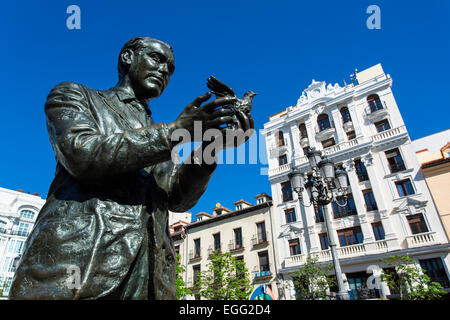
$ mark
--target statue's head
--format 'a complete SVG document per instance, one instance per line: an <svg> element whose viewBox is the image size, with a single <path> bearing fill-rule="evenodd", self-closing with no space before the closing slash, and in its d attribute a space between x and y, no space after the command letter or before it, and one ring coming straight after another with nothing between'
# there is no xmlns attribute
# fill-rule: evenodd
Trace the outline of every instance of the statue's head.
<svg viewBox="0 0 450 320"><path fill-rule="evenodd" d="M170 77L173 73L175 68L173 51L171 46L157 39L146 37L138 37L130 40L124 45L120 52L118 64L119 83L127 77L136 95L141 97L150 99L160 96L168 84Z"/></svg>

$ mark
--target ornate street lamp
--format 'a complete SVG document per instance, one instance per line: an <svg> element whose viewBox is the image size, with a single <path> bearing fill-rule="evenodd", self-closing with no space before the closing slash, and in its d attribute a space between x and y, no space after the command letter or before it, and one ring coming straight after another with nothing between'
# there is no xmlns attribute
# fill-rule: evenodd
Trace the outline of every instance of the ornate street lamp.
<svg viewBox="0 0 450 320"><path fill-rule="evenodd" d="M320 207L322 207L327 230L328 239L338 286L337 298L341 300L349 300L348 292L344 288L344 284L336 246L337 240L333 230L331 216L327 205L333 201L338 205L344 208L347 204L347 196L348 184L347 175L344 170L335 168L334 162L327 158L322 156L321 152L312 148L307 154L308 159L313 173L307 179L304 173L294 168L289 176L293 190L297 193L300 203L304 206L308 207L313 205L316 210ZM306 188L309 199L309 204L306 204L302 194ZM344 201L343 205L335 199L339 196L344 196Z"/></svg>

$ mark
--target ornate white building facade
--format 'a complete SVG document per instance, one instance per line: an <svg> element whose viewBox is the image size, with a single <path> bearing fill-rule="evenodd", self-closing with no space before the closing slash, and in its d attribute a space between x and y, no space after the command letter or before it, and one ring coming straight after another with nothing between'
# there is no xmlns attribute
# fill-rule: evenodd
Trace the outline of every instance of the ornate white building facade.
<svg viewBox="0 0 450 320"><path fill-rule="evenodd" d="M269 178L272 190L274 215L274 225L280 275L286 283L291 282L292 273L305 263L307 256L317 256L320 262L332 263L327 234L322 212L301 205L291 187L288 175L294 167L306 173L311 171L306 155L307 148L316 148L347 171L350 188L348 202L344 208L333 203L328 206L333 218L332 224L338 240L338 252L346 286L352 298L377 297L391 294L385 284L369 291L366 286L372 264L385 268L378 260L396 254L407 254L419 263L434 279L448 288L450 267L449 244L421 171L406 128L391 89L393 79L383 71L380 64L360 72L355 72L355 81L343 87L313 80L309 87L301 95L296 104L270 117L270 121L264 125L267 152L269 156ZM286 289L285 299L295 299L295 294L292 289ZM307 205L309 200L305 191L304 198Z"/></svg>
<svg viewBox="0 0 450 320"><path fill-rule="evenodd" d="M0 188L0 294L0 298L4 298L8 296L11 283L13 279L16 267L19 261L24 248L25 242L33 227L39 212L46 201L35 194L28 194L21 191L15 191L3 188Z"/></svg>

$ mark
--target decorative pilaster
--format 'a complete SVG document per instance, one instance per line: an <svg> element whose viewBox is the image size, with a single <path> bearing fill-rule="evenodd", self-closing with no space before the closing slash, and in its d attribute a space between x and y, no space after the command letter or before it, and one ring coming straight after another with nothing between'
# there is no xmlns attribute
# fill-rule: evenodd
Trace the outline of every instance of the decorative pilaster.
<svg viewBox="0 0 450 320"><path fill-rule="evenodd" d="M331 111L332 117L336 131L337 136L337 140L336 144L342 143L346 141L347 141L347 137L343 129L342 124L342 118L339 109L336 107L334 107Z"/></svg>

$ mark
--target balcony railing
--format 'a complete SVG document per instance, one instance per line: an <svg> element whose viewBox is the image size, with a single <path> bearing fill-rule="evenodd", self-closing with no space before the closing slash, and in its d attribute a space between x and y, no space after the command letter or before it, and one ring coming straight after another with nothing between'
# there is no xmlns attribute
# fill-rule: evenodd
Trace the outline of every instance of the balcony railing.
<svg viewBox="0 0 450 320"><path fill-rule="evenodd" d="M254 235L251 240L252 241L252 245L255 246L263 245L268 244L268 241L267 236L263 237L259 237L256 235Z"/></svg>
<svg viewBox="0 0 450 320"><path fill-rule="evenodd" d="M244 250L244 244L243 246L244 240L244 238L242 238L240 242L236 243L235 241L230 241L228 247L230 252L242 250Z"/></svg>
<svg viewBox="0 0 450 320"><path fill-rule="evenodd" d="M355 209L350 209L348 210L342 210L338 212L333 212L334 219L337 219L349 216L356 215L357 215L357 210Z"/></svg>
<svg viewBox="0 0 450 320"><path fill-rule="evenodd" d="M401 163L391 164L389 164L389 168L392 174L393 173L399 172L407 169L406 168L406 167L404 163L402 161Z"/></svg>
<svg viewBox="0 0 450 320"><path fill-rule="evenodd" d="M272 175L280 173L291 170L291 163L287 163L287 164L282 165L270 170L269 171L269 175Z"/></svg>
<svg viewBox="0 0 450 320"><path fill-rule="evenodd" d="M253 272L254 280L258 280L265 279L272 277L271 267L271 263L267 265L261 266L260 268L256 267L253 270Z"/></svg>
<svg viewBox="0 0 450 320"><path fill-rule="evenodd" d="M389 130L383 131L372 136L372 141L375 142L381 141L385 139L389 138L406 133L407 133L406 128L404 125L403 126L397 127Z"/></svg>
<svg viewBox="0 0 450 320"><path fill-rule="evenodd" d="M428 232L426 233L422 233L413 235L406 237L406 241L408 246L408 248L412 248L426 246L433 245L437 243L436 236L435 238L436 233L434 232Z"/></svg>
<svg viewBox="0 0 450 320"><path fill-rule="evenodd" d="M12 235L16 235L26 237L30 234L30 231L29 231L14 230L10 231L11 236Z"/></svg>
<svg viewBox="0 0 450 320"><path fill-rule="evenodd" d="M189 254L189 258L190 260L194 260L201 259L201 254L200 252L196 252L190 251Z"/></svg>

